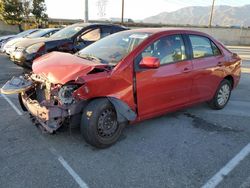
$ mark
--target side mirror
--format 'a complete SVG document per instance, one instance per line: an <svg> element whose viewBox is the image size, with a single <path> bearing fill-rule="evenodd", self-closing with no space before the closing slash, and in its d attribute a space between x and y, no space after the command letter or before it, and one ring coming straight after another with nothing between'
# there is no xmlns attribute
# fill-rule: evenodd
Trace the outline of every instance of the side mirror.
<svg viewBox="0 0 250 188"><path fill-rule="evenodd" d="M139 64L140 68L156 68L160 67L160 60L158 58L154 57L144 57Z"/></svg>

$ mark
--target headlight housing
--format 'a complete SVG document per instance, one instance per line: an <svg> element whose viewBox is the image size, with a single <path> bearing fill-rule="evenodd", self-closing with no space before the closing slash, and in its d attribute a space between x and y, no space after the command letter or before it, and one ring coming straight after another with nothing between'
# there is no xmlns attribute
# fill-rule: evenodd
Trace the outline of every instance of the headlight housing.
<svg viewBox="0 0 250 188"><path fill-rule="evenodd" d="M45 46L45 43L36 43L38 44L34 44L30 46L26 49L26 52L30 54L35 53L37 53L41 48Z"/></svg>
<svg viewBox="0 0 250 188"><path fill-rule="evenodd" d="M74 101L73 93L78 87L78 85L65 85L61 87L58 93L58 97L61 103L65 105L69 105L73 103Z"/></svg>

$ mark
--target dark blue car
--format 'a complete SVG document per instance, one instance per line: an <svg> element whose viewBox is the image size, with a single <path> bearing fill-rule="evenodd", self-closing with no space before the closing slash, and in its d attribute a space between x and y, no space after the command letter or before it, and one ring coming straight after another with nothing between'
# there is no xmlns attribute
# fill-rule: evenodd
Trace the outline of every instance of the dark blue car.
<svg viewBox="0 0 250 188"><path fill-rule="evenodd" d="M80 50L93 43L109 35L120 31L127 30L127 28L119 25L110 24L92 23L77 23L64 28L52 35L48 38L38 38L33 40L32 42L26 43L26 45L20 46L17 45L16 48L18 53L11 59L18 65L27 67L31 67L34 59L40 57L40 56L53 51L58 51L71 53L75 53Z"/></svg>

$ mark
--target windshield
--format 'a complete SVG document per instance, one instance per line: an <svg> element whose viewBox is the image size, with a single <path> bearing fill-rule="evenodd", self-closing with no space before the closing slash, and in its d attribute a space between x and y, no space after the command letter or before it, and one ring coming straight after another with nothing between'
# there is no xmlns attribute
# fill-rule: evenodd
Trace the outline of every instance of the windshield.
<svg viewBox="0 0 250 188"><path fill-rule="evenodd" d="M26 37L28 38L35 38L42 37L53 30L49 29L43 29L45 30L41 30L31 34Z"/></svg>
<svg viewBox="0 0 250 188"><path fill-rule="evenodd" d="M73 26L69 26L61 30L50 36L52 38L70 38L72 37L82 29L83 29L84 26L80 25L82 26L76 25L71 25Z"/></svg>
<svg viewBox="0 0 250 188"><path fill-rule="evenodd" d="M94 43L94 44L91 45L78 52L77 54L79 57L86 58L93 60L99 59L100 62L112 65L116 65L119 62L128 54L150 35L150 33L135 32L131 31L129 32L122 32L114 34Z"/></svg>
<svg viewBox="0 0 250 188"><path fill-rule="evenodd" d="M40 30L29 29L31 30L27 30L22 32L16 35L19 37L23 37L27 36L32 33L34 33Z"/></svg>

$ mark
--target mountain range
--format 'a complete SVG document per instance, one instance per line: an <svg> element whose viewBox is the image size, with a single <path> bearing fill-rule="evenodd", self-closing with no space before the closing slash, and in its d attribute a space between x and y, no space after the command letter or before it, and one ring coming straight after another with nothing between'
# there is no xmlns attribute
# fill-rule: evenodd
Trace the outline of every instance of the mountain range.
<svg viewBox="0 0 250 188"><path fill-rule="evenodd" d="M163 12L157 15L149 17L143 20L143 22L148 23L160 23L164 24L185 25L208 25L211 9L210 5L206 7L202 6L190 6L192 7L188 7L182 8L176 11L170 12ZM214 7L214 11L212 25L215 26L217 25L222 26L250 26L250 4L245 6L237 7L227 6L223 5Z"/></svg>

